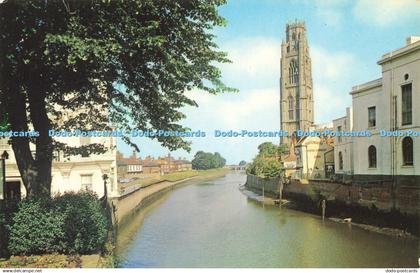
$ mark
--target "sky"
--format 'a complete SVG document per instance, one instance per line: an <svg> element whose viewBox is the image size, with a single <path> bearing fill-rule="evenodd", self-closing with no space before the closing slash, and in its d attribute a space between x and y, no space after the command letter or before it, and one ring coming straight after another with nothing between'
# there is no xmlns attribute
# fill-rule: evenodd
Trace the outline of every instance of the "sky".
<svg viewBox="0 0 420 273"><path fill-rule="evenodd" d="M172 151L170 155L192 159L196 151L217 152L227 159L227 164L237 164L242 160L249 162L256 156L258 144L268 141L278 144L279 138L214 138L214 131L249 130L276 131L280 130L279 103L280 54L281 42L285 37L285 27L288 22L305 21L312 63L313 88L315 104L315 124L326 123L345 115L345 111L352 103L349 93L353 86L381 77L381 67L376 64L382 55L404 46L406 38L410 36L420 36L420 0L289 0L228 0L227 4L219 8L219 13L229 22L226 27L215 29L216 41L222 51L227 52L232 63L220 65L225 85L240 89L239 93L227 93L214 95L198 90L191 91L187 95L198 103L199 107L186 107L181 110L188 117L180 123L190 128L207 132L206 138L189 138L192 142L190 154L183 150ZM144 157L150 155L157 157L167 155L169 151L157 142L146 138L136 138L134 142L138 144L140 151L139 156ZM126 155L132 154L132 148L119 140L118 149Z"/></svg>

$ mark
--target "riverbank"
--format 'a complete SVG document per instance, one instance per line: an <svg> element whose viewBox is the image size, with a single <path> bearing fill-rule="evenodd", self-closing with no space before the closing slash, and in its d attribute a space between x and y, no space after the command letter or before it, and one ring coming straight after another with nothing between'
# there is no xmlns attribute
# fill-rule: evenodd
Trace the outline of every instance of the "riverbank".
<svg viewBox="0 0 420 273"><path fill-rule="evenodd" d="M244 186L240 189L244 194L250 198L266 205L277 206L281 203L282 208L290 209L309 213L321 217L321 210L319 206L315 206L311 200L306 200L302 202L298 200L294 199L282 199L281 201L271 196L266 196L263 198L259 191L255 191L249 190ZM419 240L419 237L408 232L406 230L375 225L363 223L354 222L353 218L346 218L343 214L333 213L336 215L341 215L341 218L333 217L327 217L326 219L337 223L344 224L357 227L362 229L384 235L412 240ZM338 210L335 207L334 210Z"/></svg>
<svg viewBox="0 0 420 273"><path fill-rule="evenodd" d="M114 210L113 217L121 217L114 220L114 228L117 229L117 225L130 220L129 216L159 198L163 193L185 184L189 183L205 181L217 178L222 177L228 173L230 169L213 169L209 170L196 170L165 175L160 180L154 181L125 196L120 199L116 198L110 200L110 203ZM116 263L114 252L115 247L113 238L110 237L105 247L104 253L100 254L84 255L74 255L52 254L24 256L12 256L8 258L0 259L0 268L109 268L115 267ZM126 210L130 208L129 203L132 205L130 210Z"/></svg>
<svg viewBox="0 0 420 273"><path fill-rule="evenodd" d="M224 177L201 183L187 183L172 191L167 192L132 216L127 224L120 225L118 230L116 254L119 259L118 267L127 268L238 268L293 268L297 267L316 268L374 268L415 267L418 263L418 241L405 240L370 232L345 224L341 224L327 220L323 221L317 216L290 209L282 209L269 205L262 206L259 202L252 200L237 189L244 183L245 173L231 172Z"/></svg>
<svg viewBox="0 0 420 273"><path fill-rule="evenodd" d="M181 184L188 182L196 182L208 180L225 176L229 171L229 169L221 168L222 169L199 170L170 174L166 176L161 180L155 182L148 185L145 185L123 196L110 199L111 206L113 209L113 222L115 226L117 226L128 219L129 216L137 210L149 204L165 192L173 189Z"/></svg>

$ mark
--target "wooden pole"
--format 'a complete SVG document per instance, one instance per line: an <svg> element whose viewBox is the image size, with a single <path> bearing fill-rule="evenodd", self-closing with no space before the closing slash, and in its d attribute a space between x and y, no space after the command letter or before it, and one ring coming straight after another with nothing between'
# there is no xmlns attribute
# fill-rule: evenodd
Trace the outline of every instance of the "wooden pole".
<svg viewBox="0 0 420 273"><path fill-rule="evenodd" d="M322 201L321 207L322 205L322 219L324 222L325 216L326 205L326 201L324 198Z"/></svg>

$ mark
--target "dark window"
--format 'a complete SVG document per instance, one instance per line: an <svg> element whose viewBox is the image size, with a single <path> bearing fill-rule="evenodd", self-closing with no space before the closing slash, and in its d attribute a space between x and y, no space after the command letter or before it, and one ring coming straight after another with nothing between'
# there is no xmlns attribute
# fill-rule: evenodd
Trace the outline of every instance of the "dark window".
<svg viewBox="0 0 420 273"><path fill-rule="evenodd" d="M402 125L408 125L412 124L412 83L405 85L402 86Z"/></svg>
<svg viewBox="0 0 420 273"><path fill-rule="evenodd" d="M299 79L297 78L299 77L298 70L298 66L296 60L293 59L290 63L289 70L289 83L292 84L297 83Z"/></svg>
<svg viewBox="0 0 420 273"><path fill-rule="evenodd" d="M403 165L409 166L413 166L413 139L410 137L405 137L402 142L402 147L403 161Z"/></svg>
<svg viewBox="0 0 420 273"><path fill-rule="evenodd" d="M339 170L343 170L343 159L342 152L339 152Z"/></svg>
<svg viewBox="0 0 420 273"><path fill-rule="evenodd" d="M91 144L91 138L89 137L80 137L80 145L83 146L87 146ZM88 153L87 149L83 149L81 153L81 156L84 157L89 157L89 151Z"/></svg>
<svg viewBox="0 0 420 273"><path fill-rule="evenodd" d="M376 147L372 145L370 147L369 145L368 152L369 168L376 168L377 166L377 154Z"/></svg>
<svg viewBox="0 0 420 273"><path fill-rule="evenodd" d="M342 126L338 126L337 129L337 130L339 134L337 138L338 139L338 143L341 143L342 141L341 133L342 129Z"/></svg>
<svg viewBox="0 0 420 273"><path fill-rule="evenodd" d="M376 108L374 105L373 107L369 107L368 110L368 127L375 127L376 125Z"/></svg>

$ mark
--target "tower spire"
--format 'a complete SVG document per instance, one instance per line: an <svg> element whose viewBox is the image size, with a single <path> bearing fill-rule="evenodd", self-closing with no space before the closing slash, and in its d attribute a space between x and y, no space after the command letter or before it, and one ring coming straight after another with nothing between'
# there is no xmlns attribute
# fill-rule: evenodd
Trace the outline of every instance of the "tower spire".
<svg viewBox="0 0 420 273"><path fill-rule="evenodd" d="M281 46L281 58L280 101L280 110L281 130L288 132L289 136L281 138L281 143L290 145L291 137L299 130L308 131L314 120L314 104L313 99L312 80L311 59L309 53L309 48L306 36L306 27L304 22L296 19L295 22L286 24L285 40Z"/></svg>

